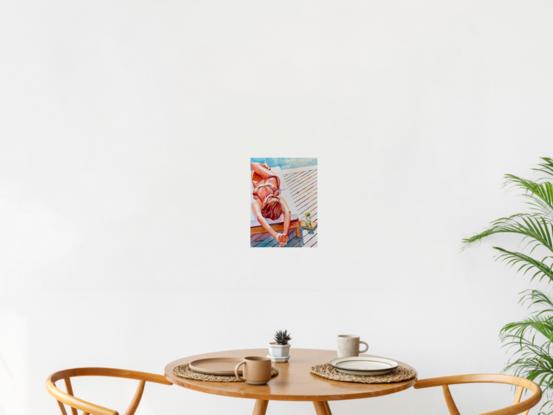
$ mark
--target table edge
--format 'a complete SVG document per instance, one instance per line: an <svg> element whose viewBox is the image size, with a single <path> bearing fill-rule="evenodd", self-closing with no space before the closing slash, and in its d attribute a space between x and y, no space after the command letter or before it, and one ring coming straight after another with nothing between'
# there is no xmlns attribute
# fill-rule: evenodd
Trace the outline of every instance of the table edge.
<svg viewBox="0 0 553 415"><path fill-rule="evenodd" d="M270 395L269 399L263 399L257 394L223 391L225 390L216 390L204 388L200 385L188 383L181 384L165 374L166 379L173 384L184 388L204 393L221 396L258 400L277 401L294 401L298 402L303 401L307 402L320 401L339 401L361 399L388 395L402 391L410 388L417 382L418 376L408 381L397 383L397 387L379 391L371 392L361 392L357 394L339 395L278 395Z"/></svg>

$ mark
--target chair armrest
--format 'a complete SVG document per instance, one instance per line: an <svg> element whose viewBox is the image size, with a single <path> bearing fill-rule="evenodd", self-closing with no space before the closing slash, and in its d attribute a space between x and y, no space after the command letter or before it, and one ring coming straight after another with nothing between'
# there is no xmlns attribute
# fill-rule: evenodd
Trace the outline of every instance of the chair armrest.
<svg viewBox="0 0 553 415"><path fill-rule="evenodd" d="M53 382L51 381L51 377L49 377L46 382L46 387L49 393L60 402L62 402L70 406L70 407L82 410L85 413L89 413L101 415L119 415L118 412L113 410L90 403L75 397L64 392L57 388Z"/></svg>

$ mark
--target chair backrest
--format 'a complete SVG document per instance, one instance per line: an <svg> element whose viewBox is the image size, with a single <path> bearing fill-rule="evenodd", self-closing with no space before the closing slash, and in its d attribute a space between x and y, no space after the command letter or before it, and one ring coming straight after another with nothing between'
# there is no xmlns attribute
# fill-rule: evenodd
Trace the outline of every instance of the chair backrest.
<svg viewBox="0 0 553 415"><path fill-rule="evenodd" d="M74 368L60 371L50 375L46 381L46 387L48 391L57 401L63 415L67 415L64 404L68 405L71 409L72 415L78 415L77 410L81 410L84 415L118 415L117 411L102 407L82 400L74 396L71 382L71 377L90 376L115 377L139 380L138 387L132 400L124 415L133 415L139 404L147 381L167 385L173 385L164 376L142 372L133 371L109 368ZM56 387L55 383L60 380L64 380L66 393Z"/></svg>
<svg viewBox="0 0 553 415"><path fill-rule="evenodd" d="M460 415L456 405L450 392L449 385L473 383L492 383L509 384L517 387L513 404L508 407L486 413L481 415L516 415L524 412L524 415L528 414L529 410L533 407L540 401L542 394L541 388L534 382L527 379L514 376L497 374L472 374L468 375L460 375L418 380L414 386L415 389L427 388L429 387L442 386L444 395L449 411L451 415ZM529 398L522 402L520 402L523 393L525 389L531 390L532 394Z"/></svg>

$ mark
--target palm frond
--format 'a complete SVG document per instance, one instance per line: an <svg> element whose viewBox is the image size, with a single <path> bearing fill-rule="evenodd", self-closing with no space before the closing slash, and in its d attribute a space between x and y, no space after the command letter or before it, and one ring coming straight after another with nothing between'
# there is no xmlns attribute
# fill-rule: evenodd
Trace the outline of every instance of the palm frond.
<svg viewBox="0 0 553 415"><path fill-rule="evenodd" d="M531 307L546 307L534 312L534 315L521 321L507 324L501 329L500 336L504 347L514 349L514 353L504 370L518 376L524 377L538 383L546 395L551 394L553 390L553 357L551 353L553 342L553 300L544 293L538 290L525 291L524 301L531 301ZM548 399L540 410L540 414L553 414L553 401Z"/></svg>
<svg viewBox="0 0 553 415"><path fill-rule="evenodd" d="M553 177L553 159L546 157L542 157L541 159L545 162L543 163L538 164L539 168L535 168L532 170L542 172L548 175L549 176ZM542 179L545 180L546 178Z"/></svg>
<svg viewBox="0 0 553 415"><path fill-rule="evenodd" d="M553 301L546 294L541 291L537 290L528 290L523 292L524 294L520 301L522 303L526 303L530 302L530 306L535 306L537 305L547 307L545 308L534 312L535 315L540 315L546 313L553 313Z"/></svg>
<svg viewBox="0 0 553 415"><path fill-rule="evenodd" d="M504 262L511 266L520 265L516 272L523 272L523 276L530 271L535 271L531 277L531 281L538 276L540 282L546 277L551 282L553 282L553 268L545 263L545 261L540 261L520 252L509 251L499 247L493 247L502 253L495 258L499 261Z"/></svg>
<svg viewBox="0 0 553 415"><path fill-rule="evenodd" d="M553 185L549 182L538 183L533 181L521 178L511 174L505 175L506 181L505 185L512 185L525 191L523 195L529 199L528 203L532 208L535 211L539 213L550 222L553 221Z"/></svg>
<svg viewBox="0 0 553 415"><path fill-rule="evenodd" d="M503 327L500 333L500 337L505 341L515 339L519 340L524 339L528 332L535 332L543 335L546 339L549 342L553 341L553 316L535 315L518 322L509 323Z"/></svg>
<svg viewBox="0 0 553 415"><path fill-rule="evenodd" d="M535 316L516 323L511 323L505 326L501 332L501 338L505 347L515 347L515 353L503 371L512 373L517 376L525 377L539 384L547 397L553 390L553 358L551 355L551 350L553 331L553 313L546 316ZM552 414L553 401L548 398L540 410L540 414ZM543 297L544 293L540 293L537 298ZM545 303L552 303L549 299Z"/></svg>
<svg viewBox="0 0 553 415"><path fill-rule="evenodd" d="M553 252L553 225L547 221L542 217L531 214L517 214L509 217L499 219L493 222L491 227L484 231L470 238L463 239L464 249L477 242L491 235L501 233L509 233L518 234L523 236L523 241L529 240L528 243L532 248L532 250L541 245Z"/></svg>
<svg viewBox="0 0 553 415"><path fill-rule="evenodd" d="M506 184L522 190L532 213L522 213L499 219L491 223L488 229L463 241L463 250L491 235L503 233L519 234L525 244L522 250L529 248L528 253L510 251L500 247L493 247L499 252L495 259L517 268L517 272L530 275L532 280L537 279L541 281L553 282L553 255L548 255L539 260L531 256L537 247L544 247L553 253L553 185L550 180L553 175L553 159L542 156L542 162L534 170L545 174L547 176L537 181L531 181L511 174L505 175ZM504 370L534 381L542 387L546 401L540 409L540 415L553 415L553 358L552 354L553 342L553 299L540 290L528 290L523 293L521 302L530 304L534 309L530 316L520 321L510 323L501 328L500 335L503 346L511 350L512 356Z"/></svg>

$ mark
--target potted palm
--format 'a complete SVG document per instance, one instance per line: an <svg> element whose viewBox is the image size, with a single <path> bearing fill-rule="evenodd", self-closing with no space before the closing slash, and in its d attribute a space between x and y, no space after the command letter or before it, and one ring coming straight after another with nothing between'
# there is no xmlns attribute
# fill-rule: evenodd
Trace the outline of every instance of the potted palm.
<svg viewBox="0 0 553 415"><path fill-rule="evenodd" d="M553 282L553 214L553 160L549 158L542 158L543 162L534 170L546 175L544 178L534 181L509 174L505 176L506 184L522 190L522 195L528 202L529 212L515 214L492 222L488 229L463 241L465 245L464 249L494 234L509 233L521 236L524 243L521 252L513 251L498 247L493 247L498 253L496 259L512 266L516 266L517 270L530 275L532 280L537 279L548 283ZM504 345L515 351L504 370L534 381L542 387L546 401L541 408L540 414L553 414L553 400L549 397L553 387L553 357L550 352L553 347L553 301L551 296L539 290L528 290L523 293L522 301L527 302L535 310L525 319L507 324L501 330L500 337ZM545 252L545 257L538 257L539 252Z"/></svg>
<svg viewBox="0 0 553 415"><path fill-rule="evenodd" d="M289 351L291 346L288 341L292 340L291 335L285 330L283 331L277 331L274 336L275 341L268 344L269 352L269 356L273 361L278 362L286 362L290 358Z"/></svg>

